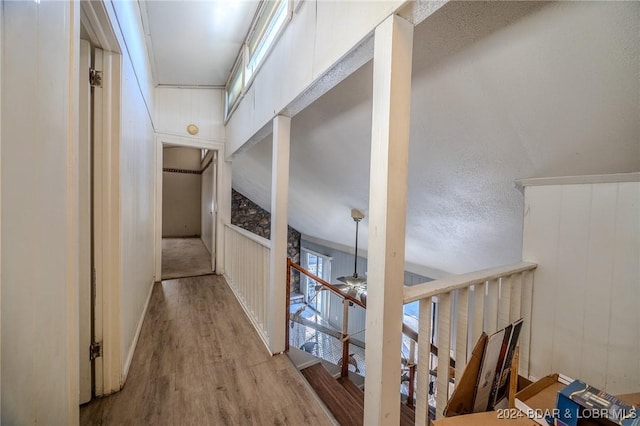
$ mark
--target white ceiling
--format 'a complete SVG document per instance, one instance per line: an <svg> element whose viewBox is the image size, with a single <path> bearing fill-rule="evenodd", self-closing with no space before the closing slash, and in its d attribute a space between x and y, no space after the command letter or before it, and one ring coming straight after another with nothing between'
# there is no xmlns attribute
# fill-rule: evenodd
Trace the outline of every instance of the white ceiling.
<svg viewBox="0 0 640 426"><path fill-rule="evenodd" d="M259 2L243 0L184 0L180 1L149 0L141 2L144 19L145 8L151 47L152 65L158 85L203 86L224 86L241 46L248 31Z"/></svg>
<svg viewBox="0 0 640 426"><path fill-rule="evenodd" d="M453 273L461 273L521 260L523 209L523 196L513 183L520 178L630 172L640 170L640 19L640 6L636 3L453 2L449 4L415 29L412 89L409 183L406 254L409 262ZM372 67L370 62L293 118L290 172L289 223L306 235L352 246L354 229L350 208L368 211ZM270 205L271 137L233 159L233 186L268 210ZM367 247L367 219L361 225L362 246Z"/></svg>

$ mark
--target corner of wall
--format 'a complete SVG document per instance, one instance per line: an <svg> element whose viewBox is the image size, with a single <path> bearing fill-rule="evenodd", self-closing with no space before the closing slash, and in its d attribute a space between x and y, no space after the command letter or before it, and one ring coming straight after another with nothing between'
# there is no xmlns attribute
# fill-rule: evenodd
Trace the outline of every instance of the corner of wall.
<svg viewBox="0 0 640 426"><path fill-rule="evenodd" d="M122 375L121 380L121 386L123 386L126 380L133 358L135 351L141 332L142 327L147 314L155 283L152 279L149 289L145 304L140 317L138 323L134 337L128 350L126 358L123 363Z"/></svg>

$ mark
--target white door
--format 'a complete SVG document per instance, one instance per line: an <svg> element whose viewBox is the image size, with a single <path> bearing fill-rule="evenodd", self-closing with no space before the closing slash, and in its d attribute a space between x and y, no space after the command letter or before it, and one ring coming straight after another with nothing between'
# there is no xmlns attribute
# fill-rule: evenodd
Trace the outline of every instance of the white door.
<svg viewBox="0 0 640 426"><path fill-rule="evenodd" d="M89 350L91 342L91 331L92 313L91 302L92 268L91 245L91 175L91 92L89 80L89 72L91 65L91 50L90 43L85 40L80 40L79 95L79 219L79 339L79 381L79 400L81 404L91 401L92 385L92 374Z"/></svg>
<svg viewBox="0 0 640 426"><path fill-rule="evenodd" d="M108 195L106 189L109 178L109 171L107 167L110 147L103 137L104 131L103 127L105 110L110 108L103 108L105 101L105 89L95 86L92 90L92 100L93 134L92 143L93 167L92 171L93 195L92 214L93 228L93 239L92 243L94 278L92 293L93 322L92 337L93 342L103 342L104 331L103 310L104 298L103 289L103 282L110 282L103 277L109 269L112 258L109 248L109 218L112 207L108 203ZM98 357L93 360L93 388L96 396L101 396L105 394L105 357ZM105 55L102 49L94 48L94 55L93 68L99 71L105 72ZM102 74L103 81L108 81L107 75ZM106 394L110 391L111 387L107 387ZM107 69L112 71L113 67Z"/></svg>

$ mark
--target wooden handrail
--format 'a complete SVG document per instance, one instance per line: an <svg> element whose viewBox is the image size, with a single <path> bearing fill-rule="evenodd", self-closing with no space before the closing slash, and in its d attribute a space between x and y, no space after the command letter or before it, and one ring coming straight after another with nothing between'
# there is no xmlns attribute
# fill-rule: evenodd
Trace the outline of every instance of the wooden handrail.
<svg viewBox="0 0 640 426"><path fill-rule="evenodd" d="M313 279L328 289L341 297L366 309L366 305L359 300L345 293L341 290L333 285L325 281L319 277L313 274L294 262L289 258L287 258L287 263L288 267L292 268ZM417 342L418 340L419 333L407 324L408 323L402 322L402 333L409 337L411 339ZM432 342L430 345L430 351L434 356L438 356L438 349ZM450 357L450 364L452 368L455 368L455 360ZM287 347L288 345L288 338L287 340Z"/></svg>
<svg viewBox="0 0 640 426"><path fill-rule="evenodd" d="M271 242L270 240L253 233L249 231L232 224L228 223L224 223L223 225L233 231L244 236L249 239L267 248L271 249Z"/></svg>
<svg viewBox="0 0 640 426"><path fill-rule="evenodd" d="M404 334L412 340L418 343L418 339L419 333L410 326L407 323L403 322L402 327L402 333Z"/></svg>
<svg viewBox="0 0 640 426"><path fill-rule="evenodd" d="M404 286L404 302L405 304L429 297L437 296L437 295L468 287L472 285L479 284L505 276L535 269L538 264L527 262L521 262L517 264L487 269L470 273L450 276L436 280L411 286Z"/></svg>
<svg viewBox="0 0 640 426"><path fill-rule="evenodd" d="M325 287L332 292L345 299L349 301L366 309L366 307L364 303L358 299L344 292L335 286L325 281L319 277L309 272L305 269L299 265L295 263L289 258L287 258L288 267L292 268L309 277L316 281L321 285Z"/></svg>

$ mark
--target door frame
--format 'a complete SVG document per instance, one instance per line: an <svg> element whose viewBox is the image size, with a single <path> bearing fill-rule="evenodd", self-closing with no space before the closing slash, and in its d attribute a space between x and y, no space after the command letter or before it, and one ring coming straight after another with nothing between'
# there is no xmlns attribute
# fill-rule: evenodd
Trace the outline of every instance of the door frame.
<svg viewBox="0 0 640 426"><path fill-rule="evenodd" d="M80 19L88 34L93 47L102 51L102 55L96 54L94 67L102 71L102 89L94 94L93 159L94 178L93 193L93 267L95 271L93 298L93 341L102 342L102 356L94 359L94 379L93 388L95 396L107 395L122 389L122 365L120 352L120 208L120 101L122 70L121 43L113 28L112 23L117 22L113 8L107 6L103 1L93 2L80 2ZM87 353L81 348L80 355Z"/></svg>
<svg viewBox="0 0 640 426"><path fill-rule="evenodd" d="M224 141L186 137L162 133L155 133L156 171L156 191L155 226L156 230L155 257L155 282L161 281L162 273L162 218L163 164L163 147L168 146L175 146L200 149L206 149L217 152L217 163L215 169L216 174L215 179L216 187L212 189L216 207L215 222L213 223L215 239L215 249L211 255L211 264L215 266L215 274L220 275L224 273L224 244L223 223L230 223L231 199L231 163L225 160L225 145Z"/></svg>
<svg viewBox="0 0 640 426"><path fill-rule="evenodd" d="M78 187L79 255L79 311L79 390L80 404L87 403L92 399L93 389L93 367L89 355L89 348L92 341L92 302L92 269L93 265L92 244L92 169L92 153L91 118L92 114L90 81L89 76L92 65L92 50L91 41L80 38L79 82L79 121L78 175L79 181Z"/></svg>

